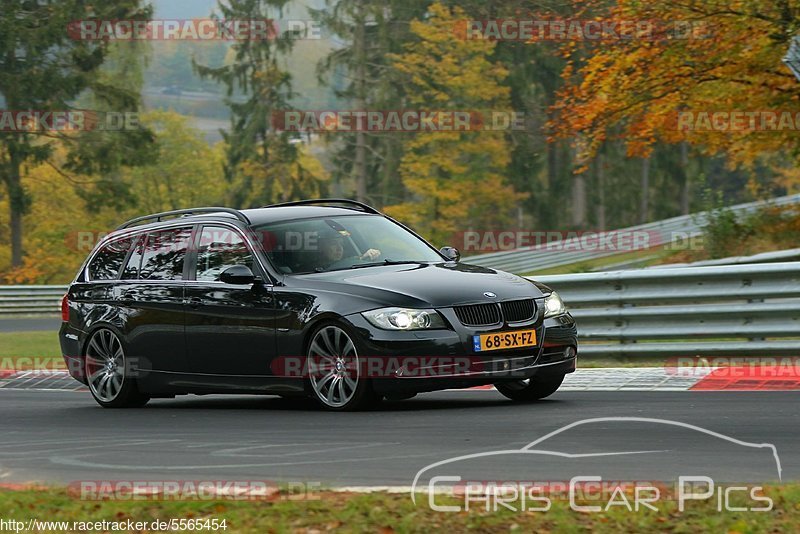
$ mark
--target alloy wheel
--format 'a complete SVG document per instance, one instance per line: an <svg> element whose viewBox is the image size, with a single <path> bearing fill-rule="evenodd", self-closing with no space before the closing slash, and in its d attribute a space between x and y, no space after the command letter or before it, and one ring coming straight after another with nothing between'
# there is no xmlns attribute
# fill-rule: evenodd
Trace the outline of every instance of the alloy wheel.
<svg viewBox="0 0 800 534"><path fill-rule="evenodd" d="M319 401L331 408L342 408L352 401L356 393L359 383L359 362L355 344L345 331L336 326L330 325L322 328L314 335L309 348L309 376L312 388Z"/></svg>
<svg viewBox="0 0 800 534"><path fill-rule="evenodd" d="M125 383L126 374L124 353L121 342L113 331L106 329L102 329L93 334L87 347L86 362L86 371L88 384L94 396L99 400L106 403L113 402L119 395Z"/></svg>

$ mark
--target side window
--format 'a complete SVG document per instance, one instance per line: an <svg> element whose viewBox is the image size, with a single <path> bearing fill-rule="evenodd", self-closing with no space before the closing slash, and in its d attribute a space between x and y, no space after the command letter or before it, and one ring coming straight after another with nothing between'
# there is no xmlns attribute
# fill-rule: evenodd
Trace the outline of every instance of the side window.
<svg viewBox="0 0 800 534"><path fill-rule="evenodd" d="M89 280L112 280L116 279L124 261L134 241L134 238L123 238L109 243L103 246L95 256L88 268Z"/></svg>
<svg viewBox="0 0 800 534"><path fill-rule="evenodd" d="M201 281L218 281L220 273L229 267L235 265L245 265L253 270L253 256L239 233L230 229L219 227L203 227L198 246L197 257L196 280Z"/></svg>
<svg viewBox="0 0 800 534"><path fill-rule="evenodd" d="M139 278L147 280L179 280L183 279L184 262L191 237L191 228L181 228L155 231L148 234L139 272Z"/></svg>
<svg viewBox="0 0 800 534"><path fill-rule="evenodd" d="M141 262L144 237L146 236L137 236L135 246L127 263L123 271L121 278L125 280L137 279Z"/></svg>

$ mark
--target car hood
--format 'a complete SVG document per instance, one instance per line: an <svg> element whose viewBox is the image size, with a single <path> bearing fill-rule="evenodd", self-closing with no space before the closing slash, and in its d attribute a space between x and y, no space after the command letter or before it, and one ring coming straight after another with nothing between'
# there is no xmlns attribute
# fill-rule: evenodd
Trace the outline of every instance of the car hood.
<svg viewBox="0 0 800 534"><path fill-rule="evenodd" d="M463 263L437 263L429 264L389 265L306 275L304 282L320 289L339 291L381 302L388 305L446 307L458 305L526 298L542 297L543 293L539 286L521 277L505 272ZM486 292L496 294L494 298L484 296Z"/></svg>

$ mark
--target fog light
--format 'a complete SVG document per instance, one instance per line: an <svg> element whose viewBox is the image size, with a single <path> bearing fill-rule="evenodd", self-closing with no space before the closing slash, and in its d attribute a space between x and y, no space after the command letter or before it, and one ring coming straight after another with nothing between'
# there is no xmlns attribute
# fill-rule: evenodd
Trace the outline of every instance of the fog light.
<svg viewBox="0 0 800 534"><path fill-rule="evenodd" d="M572 347L568 347L565 352L565 359L571 359L575 357L576 355L576 350Z"/></svg>

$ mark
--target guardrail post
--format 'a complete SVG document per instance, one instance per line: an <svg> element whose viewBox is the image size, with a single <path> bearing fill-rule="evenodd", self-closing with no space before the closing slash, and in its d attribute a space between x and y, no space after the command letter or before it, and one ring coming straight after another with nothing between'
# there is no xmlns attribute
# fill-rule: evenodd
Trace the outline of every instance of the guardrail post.
<svg viewBox="0 0 800 534"><path fill-rule="evenodd" d="M762 303L766 301L762 298L758 298L754 299L748 299L747 303ZM767 338L763 337L748 337L748 341L763 341ZM752 280L745 280L745 285L752 285ZM751 323L753 321L749 320L745 324Z"/></svg>

